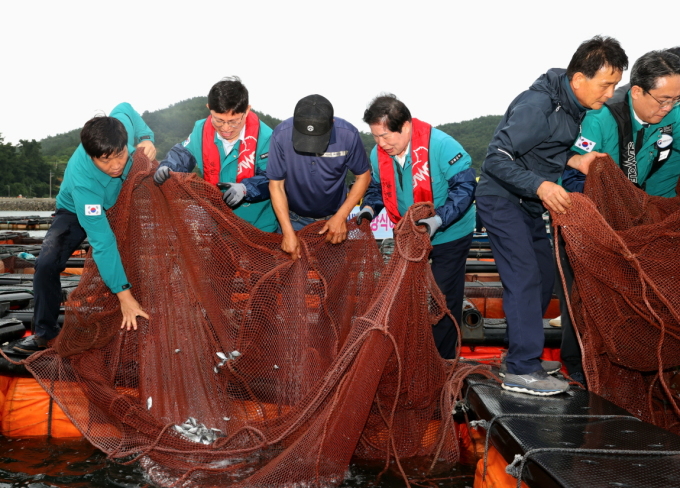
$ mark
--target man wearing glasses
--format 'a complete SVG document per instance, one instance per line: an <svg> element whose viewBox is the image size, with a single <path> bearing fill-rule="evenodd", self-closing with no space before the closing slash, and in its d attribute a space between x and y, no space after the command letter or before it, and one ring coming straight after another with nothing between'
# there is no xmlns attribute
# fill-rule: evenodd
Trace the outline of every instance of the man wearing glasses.
<svg viewBox="0 0 680 488"><path fill-rule="evenodd" d="M228 77L215 84L209 92L207 106L210 111L210 116L195 123L192 133L183 143L176 144L161 163L154 176L155 183L163 184L173 172L190 172L198 165L204 179L224 190L223 199L236 215L263 231L272 233L278 226L272 207L269 192L269 181L266 174L269 146L272 129L262 122L250 107L247 89L238 77Z"/></svg>
<svg viewBox="0 0 680 488"><path fill-rule="evenodd" d="M670 50L649 52L636 61L631 71L631 87L622 101L606 104L602 110L590 112L584 119L580 136L572 148L577 154L575 159L592 151L609 154L631 181L651 195L670 197L676 196L675 188L680 174L680 143L673 140L680 132L680 58ZM582 191L586 175L568 168L563 177L563 184L569 191Z"/></svg>
<svg viewBox="0 0 680 488"><path fill-rule="evenodd" d="M652 196L676 197L676 187L680 173L680 143L673 140L680 136L680 58L671 49L666 51L653 51L644 55L636 61L631 71L631 85L622 100L607 103L603 109L588 113L582 124L582 130L572 149L577 153L572 159L576 160L593 151L609 154L631 181ZM581 383L584 379L581 352L565 302L560 295L562 331L561 357L571 377ZM585 175L568 167L563 176L563 186L570 191L583 192ZM565 277L567 290L571 291L573 276L564 248L564 243L560 241L560 257ZM564 294L560 286L558 294Z"/></svg>

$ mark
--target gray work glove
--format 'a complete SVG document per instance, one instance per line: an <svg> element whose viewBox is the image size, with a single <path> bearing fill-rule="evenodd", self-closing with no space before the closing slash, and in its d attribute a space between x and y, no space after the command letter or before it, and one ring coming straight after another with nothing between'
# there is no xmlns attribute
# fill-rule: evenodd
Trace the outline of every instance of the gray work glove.
<svg viewBox="0 0 680 488"><path fill-rule="evenodd" d="M223 199L226 204L231 207L234 207L240 203L244 198L246 194L247 190L245 185L241 183L218 183L218 188L225 190L222 196Z"/></svg>
<svg viewBox="0 0 680 488"><path fill-rule="evenodd" d="M171 169L167 166L160 166L156 171L153 177L154 181L159 185L162 185L170 177Z"/></svg>
<svg viewBox="0 0 680 488"><path fill-rule="evenodd" d="M441 218L437 214L435 216L423 219L418 220L415 225L424 225L431 239L442 224Z"/></svg>
<svg viewBox="0 0 680 488"><path fill-rule="evenodd" d="M362 220L366 219L370 222L373 218L374 216L374 212L372 208L370 207L364 207L364 208L360 210L359 214L357 215L356 220L357 225L361 225L362 221Z"/></svg>

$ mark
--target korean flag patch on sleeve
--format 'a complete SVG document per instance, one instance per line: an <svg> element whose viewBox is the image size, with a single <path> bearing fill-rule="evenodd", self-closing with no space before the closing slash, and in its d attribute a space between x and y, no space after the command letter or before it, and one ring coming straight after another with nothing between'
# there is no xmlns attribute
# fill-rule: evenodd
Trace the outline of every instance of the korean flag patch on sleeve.
<svg viewBox="0 0 680 488"><path fill-rule="evenodd" d="M101 214L101 205L99 204L86 204L85 207L85 215L88 216L100 216Z"/></svg>
<svg viewBox="0 0 680 488"><path fill-rule="evenodd" d="M588 152L588 153L592 151L596 144L596 143L587 139L582 136L580 136L575 145L577 147L584 151Z"/></svg>

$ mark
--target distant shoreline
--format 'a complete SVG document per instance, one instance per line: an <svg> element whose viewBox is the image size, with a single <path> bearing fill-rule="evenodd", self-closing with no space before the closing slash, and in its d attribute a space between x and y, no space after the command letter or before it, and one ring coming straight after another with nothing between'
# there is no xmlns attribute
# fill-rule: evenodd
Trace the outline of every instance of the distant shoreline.
<svg viewBox="0 0 680 488"><path fill-rule="evenodd" d="M0 211L54 211L56 207L54 198L6 198L0 198Z"/></svg>

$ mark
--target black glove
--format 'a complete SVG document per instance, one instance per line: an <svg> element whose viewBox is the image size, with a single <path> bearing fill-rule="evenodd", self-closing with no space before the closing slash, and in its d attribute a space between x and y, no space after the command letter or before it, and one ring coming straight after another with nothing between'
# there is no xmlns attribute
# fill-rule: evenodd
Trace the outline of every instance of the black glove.
<svg viewBox="0 0 680 488"><path fill-rule="evenodd" d="M245 185L241 183L217 183L218 188L225 190L222 196L223 200L228 206L233 207L239 204L244 198L246 194L247 190Z"/></svg>
<svg viewBox="0 0 680 488"><path fill-rule="evenodd" d="M160 166L156 171L153 177L154 181L159 185L162 185L170 177L170 173L172 172L168 166Z"/></svg>
<svg viewBox="0 0 680 488"><path fill-rule="evenodd" d="M364 208L360 210L359 214L357 215L356 220L357 225L361 225L363 219L365 219L369 221L369 222L373 219L374 215L374 210L370 207L364 207Z"/></svg>

